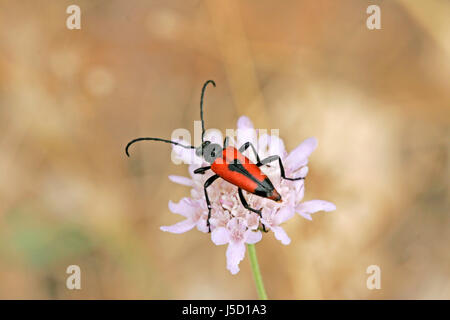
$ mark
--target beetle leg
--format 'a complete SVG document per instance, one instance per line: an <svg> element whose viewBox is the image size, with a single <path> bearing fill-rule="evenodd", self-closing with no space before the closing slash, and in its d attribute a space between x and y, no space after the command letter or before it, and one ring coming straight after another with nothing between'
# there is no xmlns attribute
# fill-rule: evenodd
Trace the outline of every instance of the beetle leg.
<svg viewBox="0 0 450 320"><path fill-rule="evenodd" d="M257 213L261 218L261 209L259 210L251 208L248 204L245 198L244 197L243 193L241 188L238 188L239 197L241 201L241 202L245 208L251 211Z"/></svg>
<svg viewBox="0 0 450 320"><path fill-rule="evenodd" d="M246 142L239 148L239 152L243 153L244 151L248 149L248 147L251 147L256 157L257 161L257 166L260 162L261 164L261 161L257 152L255 148L251 142Z"/></svg>
<svg viewBox="0 0 450 320"><path fill-rule="evenodd" d="M258 164L256 165L259 167L266 164L274 161L278 159L280 157L276 155L272 155L274 156L270 156L264 159Z"/></svg>
<svg viewBox="0 0 450 320"><path fill-rule="evenodd" d="M210 224L211 212L211 204L208 196L207 189L215 180L219 178L219 175L214 175L209 178L208 178L204 184L204 190L206 202L207 203L208 213L207 224L209 232L211 232Z"/></svg>
<svg viewBox="0 0 450 320"><path fill-rule="evenodd" d="M251 208L248 204L244 196L241 188L238 188L238 192L240 200L242 204L246 209L256 213L262 218L261 209L258 210L256 209ZM262 222L263 227L263 231L266 232L266 230L264 225Z"/></svg>
<svg viewBox="0 0 450 320"><path fill-rule="evenodd" d="M285 172L284 167L282 163L281 158L277 155L272 155L274 156L270 156L264 159L259 163L257 164L258 166L259 167L268 163L278 160L279 162L280 169L281 173L281 177L287 180L293 181L300 180L304 180L305 178L306 177L293 178L289 178L285 176Z"/></svg>
<svg viewBox="0 0 450 320"><path fill-rule="evenodd" d="M203 174L212 167L210 166L206 166L208 167L201 167L195 170L194 169L194 174Z"/></svg>
<svg viewBox="0 0 450 320"><path fill-rule="evenodd" d="M229 139L231 139L227 136L226 136L223 143L223 147L224 149L228 147L229 143Z"/></svg>

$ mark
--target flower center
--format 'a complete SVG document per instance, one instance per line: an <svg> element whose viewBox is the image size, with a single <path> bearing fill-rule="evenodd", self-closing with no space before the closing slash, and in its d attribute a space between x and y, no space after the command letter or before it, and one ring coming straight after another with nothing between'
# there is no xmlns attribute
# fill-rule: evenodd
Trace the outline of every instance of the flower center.
<svg viewBox="0 0 450 320"><path fill-rule="evenodd" d="M234 229L235 230L231 230L230 235L232 240L236 242L240 242L243 241L244 237L244 232L242 230L238 230Z"/></svg>

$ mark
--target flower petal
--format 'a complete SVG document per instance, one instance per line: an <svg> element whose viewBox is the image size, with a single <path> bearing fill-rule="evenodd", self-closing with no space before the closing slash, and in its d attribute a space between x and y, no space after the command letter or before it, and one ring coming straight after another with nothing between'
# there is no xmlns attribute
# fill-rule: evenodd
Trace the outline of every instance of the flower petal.
<svg viewBox="0 0 450 320"><path fill-rule="evenodd" d="M259 215L253 212L248 212L245 214L245 218L247 222L248 229L254 230L258 229L259 225L259 219L260 221Z"/></svg>
<svg viewBox="0 0 450 320"><path fill-rule="evenodd" d="M258 242L262 239L262 234L260 231L256 231L248 230L246 232L246 243L250 244L254 244Z"/></svg>
<svg viewBox="0 0 450 320"><path fill-rule="evenodd" d="M292 172L299 168L307 164L308 162L308 158L312 152L316 149L317 145L317 140L313 137L305 140L289 154L285 160L285 167L289 168Z"/></svg>
<svg viewBox="0 0 450 320"><path fill-rule="evenodd" d="M288 220L294 216L295 214L295 209L293 206L289 205L287 205L279 210L276 214L274 218L275 221L274 221L276 225L278 225Z"/></svg>
<svg viewBox="0 0 450 320"><path fill-rule="evenodd" d="M172 213L178 214L188 218L193 216L198 209L198 207L194 205L194 204L190 198L183 198L177 203L171 202L170 200L168 205L169 209Z"/></svg>
<svg viewBox="0 0 450 320"><path fill-rule="evenodd" d="M306 177L309 171L309 167L307 166L302 167L299 171L299 172L298 176L301 177Z"/></svg>
<svg viewBox="0 0 450 320"><path fill-rule="evenodd" d="M336 206L332 203L327 201L321 200L311 200L299 204L296 208L297 213L309 220L313 220L312 219L310 215L316 212L321 211L325 211L327 212L336 210Z"/></svg>
<svg viewBox="0 0 450 320"><path fill-rule="evenodd" d="M306 213L298 212L299 214L300 215L306 219L312 221L312 219L311 215Z"/></svg>
<svg viewBox="0 0 450 320"><path fill-rule="evenodd" d="M245 246L243 242L230 242L227 249L226 253L227 263L227 269L233 274L237 274L239 271L239 264L243 259L245 255Z"/></svg>
<svg viewBox="0 0 450 320"><path fill-rule="evenodd" d="M281 157L284 157L286 152L283 140L277 136L271 134L269 144L269 149L268 151L269 155L277 155Z"/></svg>
<svg viewBox="0 0 450 320"><path fill-rule="evenodd" d="M248 142L252 143L257 149L256 141L257 143L257 134L255 129L249 129L238 129L236 133L237 137L237 144L236 148L239 149L244 143ZM255 159L254 158L254 154L251 149L247 149L250 151L247 153L247 157L248 157L253 161L257 160Z"/></svg>
<svg viewBox="0 0 450 320"><path fill-rule="evenodd" d="M257 148L256 144L257 140L257 134L255 129L254 128L253 124L248 117L244 116L241 116L238 121L237 126L236 134L237 138L237 143L236 148L240 148L243 144L247 142L251 142ZM254 156L253 153L249 153L250 159L253 160L252 157Z"/></svg>
<svg viewBox="0 0 450 320"><path fill-rule="evenodd" d="M230 230L234 230L238 232L244 232L247 228L247 221L244 219L240 217L235 217L237 218L232 218L227 224L227 228Z"/></svg>
<svg viewBox="0 0 450 320"><path fill-rule="evenodd" d="M290 244L291 240L287 234L282 227L278 226L275 226L270 229L274 232L274 234L275 238L280 241L281 241L282 244L286 245Z"/></svg>
<svg viewBox="0 0 450 320"><path fill-rule="evenodd" d="M268 150L269 146L270 137L267 133L263 133L262 135L261 133L258 139L258 150L257 150L260 155L261 156L265 156L268 154Z"/></svg>
<svg viewBox="0 0 450 320"><path fill-rule="evenodd" d="M172 182L187 186L192 187L194 183L193 184L193 180L187 177L174 175L169 175L169 180L173 181Z"/></svg>
<svg viewBox="0 0 450 320"><path fill-rule="evenodd" d="M254 147L256 147L256 151L258 151L258 154L261 159L267 158L270 155L268 149L269 151L269 148L270 136L266 133L259 132L258 145Z"/></svg>
<svg viewBox="0 0 450 320"><path fill-rule="evenodd" d="M294 178L298 178L303 177L304 179L307 175L309 171L309 167L305 165L306 166L301 167L301 169L290 175L292 176L289 177ZM289 171L291 171L290 169ZM297 181L299 181L298 179Z"/></svg>
<svg viewBox="0 0 450 320"><path fill-rule="evenodd" d="M237 124L237 128L240 129L246 129L250 128L253 129L254 127L252 121L246 116L241 116L238 120Z"/></svg>
<svg viewBox="0 0 450 320"><path fill-rule="evenodd" d="M182 163L189 164L202 164L203 160L195 154L195 149L193 149L189 148L189 149L182 147L178 145L173 145L172 148L171 158L174 163L178 163L178 161L182 161ZM187 146L189 143L179 139L177 139L173 140Z"/></svg>
<svg viewBox="0 0 450 320"><path fill-rule="evenodd" d="M198 220L196 226L197 224L197 228L200 232L207 233L209 232L209 229L207 225L206 218L202 218Z"/></svg>
<svg viewBox="0 0 450 320"><path fill-rule="evenodd" d="M304 197L305 190L304 186L305 186L304 180L299 180L294 182L294 187L295 191L297 194L297 201L301 201Z"/></svg>
<svg viewBox="0 0 450 320"><path fill-rule="evenodd" d="M183 233L188 231L192 229L196 224L196 223L191 220L191 219L187 219L170 226L161 226L160 229L165 232L169 232L177 234Z"/></svg>
<svg viewBox="0 0 450 320"><path fill-rule="evenodd" d="M211 239L214 244L219 245L223 245L229 242L230 241L229 232L225 227L219 227L215 229L214 229L211 234Z"/></svg>

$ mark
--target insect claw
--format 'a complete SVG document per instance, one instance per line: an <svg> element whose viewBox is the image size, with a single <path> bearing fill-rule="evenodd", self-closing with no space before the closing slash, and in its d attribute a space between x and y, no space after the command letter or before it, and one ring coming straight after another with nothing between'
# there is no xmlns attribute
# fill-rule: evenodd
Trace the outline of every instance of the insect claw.
<svg viewBox="0 0 450 320"><path fill-rule="evenodd" d="M261 222L262 229L261 227L258 229L264 232L267 233L268 231L263 223Z"/></svg>

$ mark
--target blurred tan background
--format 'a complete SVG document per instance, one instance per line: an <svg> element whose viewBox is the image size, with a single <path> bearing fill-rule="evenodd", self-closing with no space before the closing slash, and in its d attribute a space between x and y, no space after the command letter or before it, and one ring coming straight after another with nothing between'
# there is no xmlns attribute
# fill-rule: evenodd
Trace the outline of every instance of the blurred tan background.
<svg viewBox="0 0 450 320"><path fill-rule="evenodd" d="M208 128L234 128L239 115L249 115L257 128L278 128L289 151L307 137L316 136L320 145L311 158L305 199L325 199L336 203L338 210L332 213L317 213L311 222L296 216L285 227L293 242L285 247L270 233L256 246L269 298L282 299L450 299L449 145L450 87L450 2L446 0L411 1L315 0L291 1L97 1L1 0L0 11L0 298L129 299L250 299L257 298L247 257L241 264L241 272L234 277L225 269L225 246L216 247L205 234L195 231L177 236L158 230L181 219L168 211L167 204L189 194L189 189L169 182L168 174L187 175L187 167L170 163L170 148L163 144L144 144L134 148L132 158L125 157L124 146L130 139L141 136L169 137L175 128L193 129L193 121L199 119L199 95L204 80L215 79L218 88L207 90L206 124ZM66 290L66 269L72 263L82 267L82 291ZM82 30L66 29L66 7L75 3L82 8ZM382 267L382 290L366 289L366 268L373 263ZM371 31L366 28L367 5L380 4L382 29Z"/></svg>

